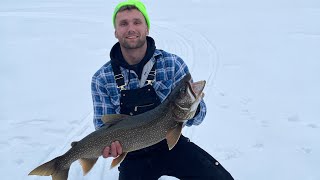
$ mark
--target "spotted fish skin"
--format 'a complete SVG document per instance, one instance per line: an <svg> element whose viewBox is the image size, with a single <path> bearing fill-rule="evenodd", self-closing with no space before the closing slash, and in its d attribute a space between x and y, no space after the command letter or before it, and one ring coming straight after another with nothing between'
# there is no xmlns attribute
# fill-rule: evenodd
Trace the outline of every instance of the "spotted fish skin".
<svg viewBox="0 0 320 180"><path fill-rule="evenodd" d="M193 117L196 112L198 106L204 95L203 90L205 85L205 81L199 81L191 84L191 75L188 74L180 80L165 101L157 107L147 112L134 116L116 114L103 116L102 120L106 124L103 127L91 133L79 141L71 144L72 146L66 153L48 162L41 165L30 172L29 175L52 176L52 180L67 180L70 166L75 161L79 160L83 169L84 175L88 173L101 155L103 150L106 146L110 146L112 142L119 141L122 147L123 153L112 161L111 167L113 167L120 163L125 157L127 153L148 147L157 143L165 139L167 140L168 148L171 149L174 147L180 136L184 122Z"/></svg>

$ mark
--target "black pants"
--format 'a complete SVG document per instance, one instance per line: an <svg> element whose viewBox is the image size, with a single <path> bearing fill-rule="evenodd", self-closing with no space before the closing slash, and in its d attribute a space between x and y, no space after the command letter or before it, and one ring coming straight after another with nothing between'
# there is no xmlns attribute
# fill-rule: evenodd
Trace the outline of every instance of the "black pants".
<svg viewBox="0 0 320 180"><path fill-rule="evenodd" d="M163 175L173 176L182 180L233 180L232 175L224 169L222 165L209 154L194 143L190 142L188 138L181 136L177 144L173 149L169 151L166 144L166 139L150 149L140 150L136 152L129 153L125 159L121 164L119 168L120 173L119 176L119 180L156 180Z"/></svg>

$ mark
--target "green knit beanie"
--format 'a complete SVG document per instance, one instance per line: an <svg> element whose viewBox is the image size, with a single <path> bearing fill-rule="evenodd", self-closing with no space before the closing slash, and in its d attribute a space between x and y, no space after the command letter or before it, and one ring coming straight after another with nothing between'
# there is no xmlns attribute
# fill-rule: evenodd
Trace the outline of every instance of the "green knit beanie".
<svg viewBox="0 0 320 180"><path fill-rule="evenodd" d="M145 18L148 28L149 30L150 28L150 22L145 5L139 0L126 0L128 1L121 2L117 5L114 11L113 16L113 24L115 28L115 21L116 15L121 7L130 5L134 6L142 13Z"/></svg>

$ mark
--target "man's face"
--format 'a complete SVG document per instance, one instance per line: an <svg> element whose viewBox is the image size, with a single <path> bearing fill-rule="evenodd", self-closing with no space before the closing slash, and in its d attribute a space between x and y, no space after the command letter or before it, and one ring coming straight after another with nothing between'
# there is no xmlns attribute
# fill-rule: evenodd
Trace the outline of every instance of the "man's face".
<svg viewBox="0 0 320 180"><path fill-rule="evenodd" d="M141 12L136 9L130 9L132 10L128 10L122 11L117 13L115 20L115 36L118 40L122 48L133 49L137 49L142 47L146 42L146 37L149 33L147 25L144 17Z"/></svg>

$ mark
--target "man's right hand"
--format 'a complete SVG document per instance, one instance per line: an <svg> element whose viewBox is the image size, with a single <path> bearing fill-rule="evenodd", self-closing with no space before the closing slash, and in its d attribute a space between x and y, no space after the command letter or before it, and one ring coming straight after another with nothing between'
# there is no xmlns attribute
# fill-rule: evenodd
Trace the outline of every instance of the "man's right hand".
<svg viewBox="0 0 320 180"><path fill-rule="evenodd" d="M122 154L122 147L120 143L118 142L120 141L114 141L116 142L112 142L111 146L109 146L105 147L102 153L103 158L114 157L116 157Z"/></svg>

